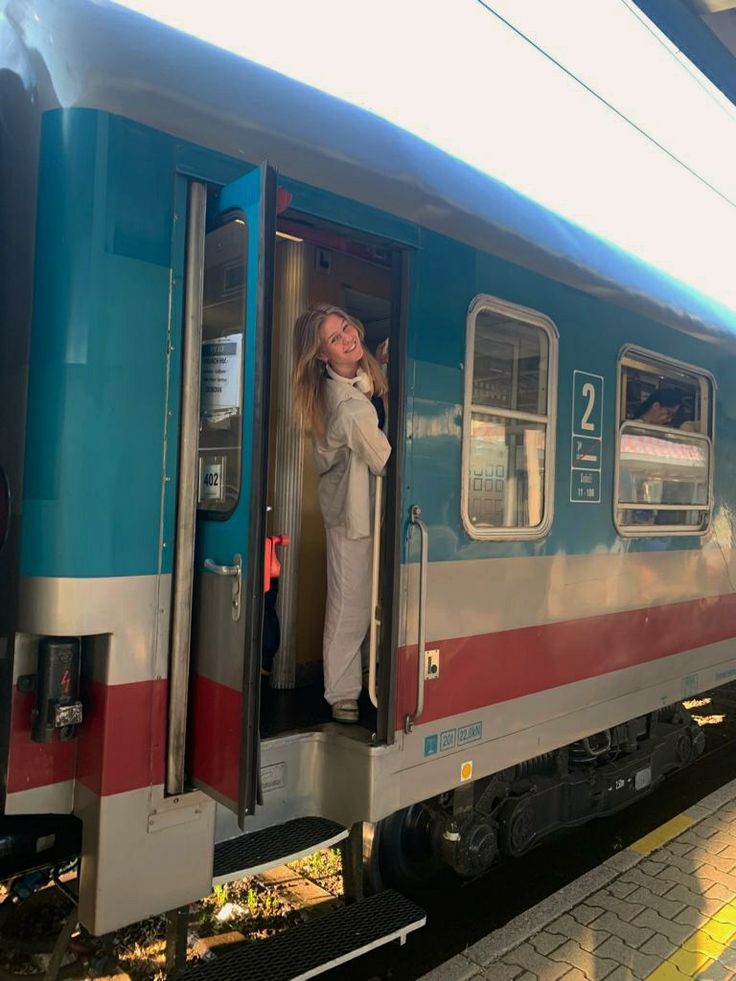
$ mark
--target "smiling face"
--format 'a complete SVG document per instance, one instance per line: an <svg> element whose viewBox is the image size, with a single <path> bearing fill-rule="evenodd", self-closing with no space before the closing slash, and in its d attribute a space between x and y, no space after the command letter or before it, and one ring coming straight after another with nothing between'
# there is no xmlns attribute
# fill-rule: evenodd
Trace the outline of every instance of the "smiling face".
<svg viewBox="0 0 736 981"><path fill-rule="evenodd" d="M338 374L350 378L355 377L359 363L363 357L363 348L360 334L357 328L343 317L337 314L330 314L325 319L319 329L320 343L320 359L329 363L330 367Z"/></svg>

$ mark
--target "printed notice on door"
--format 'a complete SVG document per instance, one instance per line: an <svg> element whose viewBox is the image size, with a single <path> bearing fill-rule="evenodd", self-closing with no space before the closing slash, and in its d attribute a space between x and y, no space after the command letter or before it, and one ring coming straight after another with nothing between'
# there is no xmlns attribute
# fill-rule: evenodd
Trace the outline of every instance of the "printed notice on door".
<svg viewBox="0 0 736 981"><path fill-rule="evenodd" d="M239 414L241 406L241 395L242 335L238 333L204 342L202 346L201 391L200 411L203 416L222 417Z"/></svg>

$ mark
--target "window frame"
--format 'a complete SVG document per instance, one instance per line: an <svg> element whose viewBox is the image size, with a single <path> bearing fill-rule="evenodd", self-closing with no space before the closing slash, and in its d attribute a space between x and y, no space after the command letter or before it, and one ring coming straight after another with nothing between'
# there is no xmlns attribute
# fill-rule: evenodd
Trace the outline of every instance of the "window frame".
<svg viewBox="0 0 736 981"><path fill-rule="evenodd" d="M715 465L715 409L717 386L715 378L711 372L706 369L633 344L626 344L620 349L617 361L617 376L614 460L614 479L612 499L613 523L618 535L625 538L640 538L671 536L703 537L710 531L713 513L713 489ZM637 367L655 372L660 368L665 372L670 368L692 375L700 383L701 418L706 424L705 431L687 434L706 440L709 448L708 488L708 506L696 505L622 505L619 500L620 457L621 439L625 425L632 425L639 429L648 429L657 435L663 431L678 433L673 427L650 425L623 417L623 371L625 367ZM638 526L619 524L618 510L656 510L677 512L692 511L703 511L708 517L702 528L678 525Z"/></svg>
<svg viewBox="0 0 736 981"><path fill-rule="evenodd" d="M467 316L464 374L464 391L462 423L461 480L461 519L465 532L471 539L484 541L537 540L547 536L553 522L556 447L558 360L559 333L553 321L543 313L487 294L477 294L469 305ZM480 529L471 522L468 509L469 499L469 484L468 471L470 454L473 380L474 376L476 322L480 312L487 311L541 330L546 334L548 346L546 414L536 414L502 408L482 407L485 413L511 419L545 424L545 459L544 494L542 519L539 525L527 528L520 526L501 528Z"/></svg>

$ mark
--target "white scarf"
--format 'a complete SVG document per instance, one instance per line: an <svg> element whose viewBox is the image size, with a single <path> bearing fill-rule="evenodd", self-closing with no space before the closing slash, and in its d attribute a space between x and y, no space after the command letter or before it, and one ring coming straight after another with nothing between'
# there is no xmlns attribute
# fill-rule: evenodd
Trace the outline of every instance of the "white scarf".
<svg viewBox="0 0 736 981"><path fill-rule="evenodd" d="M358 368L355 378L347 378L335 372L327 362L326 365L326 372L331 379L355 386L360 392L370 398L373 393L373 385L370 377L363 369Z"/></svg>

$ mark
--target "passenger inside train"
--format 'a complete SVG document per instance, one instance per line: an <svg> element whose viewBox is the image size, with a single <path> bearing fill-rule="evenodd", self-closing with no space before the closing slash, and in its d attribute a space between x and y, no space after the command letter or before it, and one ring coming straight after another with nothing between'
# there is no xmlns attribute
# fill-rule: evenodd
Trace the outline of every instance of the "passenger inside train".
<svg viewBox="0 0 736 981"><path fill-rule="evenodd" d="M637 409L634 418L653 425L664 425L679 429L678 417L682 406L682 397L677 389L669 388L655 390Z"/></svg>
<svg viewBox="0 0 736 981"><path fill-rule="evenodd" d="M696 533L702 529L706 513L704 509L709 497L712 379L683 366L682 372L672 365L647 364L641 357L623 360L621 379L621 422L619 438L618 527L625 533L630 526L652 525L653 534L663 534L667 530L691 526ZM660 434L649 427L661 428Z"/></svg>
<svg viewBox="0 0 736 981"><path fill-rule="evenodd" d="M371 519L376 475L382 474L391 452L376 405L384 410L385 381L380 365L365 345L365 330L360 321L333 304L318 303L300 315L296 322L293 391L296 420L312 437L314 465L319 476L319 503L324 522L327 551L327 596L323 643L324 694L335 722L358 723L358 697L362 688L361 647L370 623L370 595L373 552Z"/></svg>
<svg viewBox="0 0 736 981"><path fill-rule="evenodd" d="M289 530L293 542L283 553L277 610L280 623L281 643L269 676L262 679L261 734L266 736L329 722L356 723L370 735L376 728L376 711L363 682L367 674L367 619L363 614L354 625L355 643L351 639L348 659L340 632L330 644L326 639L333 627L325 619L348 583L342 562L338 568L330 558L330 537L334 530L326 524L320 489L321 471L315 470L311 435L295 427L291 407L294 391L291 369L296 351L292 349L295 320L304 312L322 303L340 310L349 321L362 325L364 350L384 380L387 358L387 344L397 300L392 266L394 255L379 243L359 240L337 229L305 221L302 216L285 211L279 218L276 258L275 311L276 332L272 362L271 397L269 500L274 506L268 517L270 535ZM369 536L356 544L365 552L359 588L364 613L369 609L374 515L371 507ZM383 390L367 402L376 434L387 447L387 393ZM349 687L334 683L335 666L349 660L353 679ZM376 630L379 647L389 633L389 608L385 599L383 624ZM393 556L385 552L381 557L381 575L386 579ZM289 427L288 440L299 445L286 453L287 437L281 438Z"/></svg>

